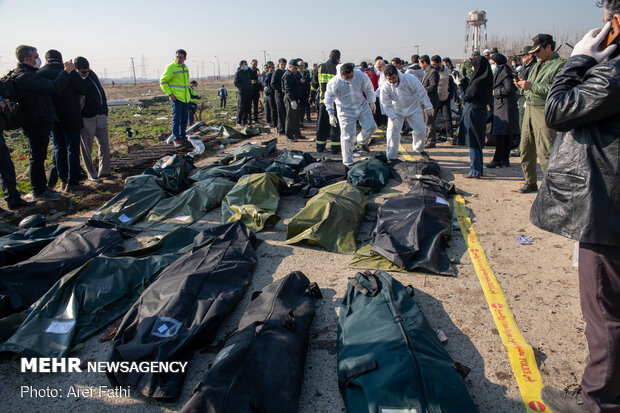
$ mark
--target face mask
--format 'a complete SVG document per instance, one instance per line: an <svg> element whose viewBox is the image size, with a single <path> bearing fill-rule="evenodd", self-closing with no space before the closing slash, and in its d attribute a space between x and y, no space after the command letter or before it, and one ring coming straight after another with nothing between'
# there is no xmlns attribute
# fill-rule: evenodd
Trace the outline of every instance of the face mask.
<svg viewBox="0 0 620 413"><path fill-rule="evenodd" d="M497 65L491 65L492 72L493 74L497 73Z"/></svg>
<svg viewBox="0 0 620 413"><path fill-rule="evenodd" d="M245 70L248 70L249 68L248 64L247 66L246 64L244 67Z"/></svg>
<svg viewBox="0 0 620 413"><path fill-rule="evenodd" d="M41 67L42 62L40 58L36 58L35 62L34 67L38 69Z"/></svg>
<svg viewBox="0 0 620 413"><path fill-rule="evenodd" d="M346 84L350 86L351 84L351 80L349 79L343 79L343 80Z"/></svg>

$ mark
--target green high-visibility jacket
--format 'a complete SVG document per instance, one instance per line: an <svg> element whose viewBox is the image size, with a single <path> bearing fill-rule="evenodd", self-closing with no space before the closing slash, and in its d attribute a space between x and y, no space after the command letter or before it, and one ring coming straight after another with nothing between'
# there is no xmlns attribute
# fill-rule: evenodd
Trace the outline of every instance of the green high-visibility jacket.
<svg viewBox="0 0 620 413"><path fill-rule="evenodd" d="M181 65L177 64L176 61L167 66L160 80L160 87L167 95L174 94L179 101L186 103L190 102L191 98L189 88L189 70L185 64Z"/></svg>

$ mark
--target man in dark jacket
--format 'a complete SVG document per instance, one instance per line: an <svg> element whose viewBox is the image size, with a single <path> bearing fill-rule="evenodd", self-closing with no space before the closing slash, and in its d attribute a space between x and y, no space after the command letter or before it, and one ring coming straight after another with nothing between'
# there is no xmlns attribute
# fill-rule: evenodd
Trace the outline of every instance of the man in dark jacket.
<svg viewBox="0 0 620 413"><path fill-rule="evenodd" d="M295 141L298 139L304 139L300 132L300 125L299 118L301 110L299 106L300 94L300 82L296 75L299 69L299 65L297 59L293 59L289 62L288 69L284 74L282 78L282 86L284 94L284 99L286 110L286 123L285 130L287 141Z"/></svg>
<svg viewBox="0 0 620 413"><path fill-rule="evenodd" d="M311 85L311 74L308 68L308 63L303 61L302 59L298 59L299 68L298 72L300 81L300 124L303 127L304 116L309 123L310 121L310 105L309 100Z"/></svg>
<svg viewBox="0 0 620 413"><path fill-rule="evenodd" d="M424 72L422 83L426 90L434 110L434 115L425 112L425 122L427 126L426 133L425 148L434 148L436 144L435 117L440 105L440 101L438 92L439 78L439 72L433 67L431 65L430 59L428 55L424 55L419 58L420 65Z"/></svg>
<svg viewBox="0 0 620 413"><path fill-rule="evenodd" d="M246 125L251 124L250 110L254 88L251 81L250 74L250 69L245 60L239 62L239 67L234 77L234 84L237 89L238 94L237 115L236 123L239 125Z"/></svg>
<svg viewBox="0 0 620 413"><path fill-rule="evenodd" d="M274 97L277 113L277 118L273 120L277 127L277 133L281 135L285 135L286 111L284 100L284 93L282 87L282 78L285 72L287 60L281 57L278 61L278 68L273 73L271 80L271 87L274 92Z"/></svg>
<svg viewBox="0 0 620 413"><path fill-rule="evenodd" d="M590 31L575 45L570 58L555 77L546 101L545 118L548 127L559 131L549 158L548 168L531 211L531 220L537 227L579 241L579 257L578 266L581 308L586 324L585 332L590 356L582 377L581 391L568 393L546 386L541 393L542 399L553 412L620 412L620 185L620 104L620 83L617 76L620 71L620 52L617 44L604 48L600 46L610 27L609 21L614 14L620 15L620 2L616 0L603 0L606 23L602 30L596 29Z"/></svg>
<svg viewBox="0 0 620 413"><path fill-rule="evenodd" d="M74 69L74 64L70 61L64 63L64 68L53 81L39 76L37 72L41 62L36 48L30 46L22 45L16 48L16 56L19 62L12 75L14 79L17 98L23 112L24 122L23 131L29 143L30 179L34 200L59 199L57 192L47 187L46 173L44 164L46 159L50 133L53 122L59 121L51 99L50 94L61 92L68 84L70 80L70 74Z"/></svg>
<svg viewBox="0 0 620 413"><path fill-rule="evenodd" d="M70 82L62 91L51 95L52 101L59 120L53 124L52 133L55 161L58 177L61 181L61 189L70 192L86 188L80 184L81 169L80 164L80 131L83 126L80 103L80 97L87 94L87 84L74 70L70 75ZM45 53L46 65L38 71L38 75L49 80L53 80L64 70L61 52L52 49Z"/></svg>
<svg viewBox="0 0 620 413"><path fill-rule="evenodd" d="M274 96L274 91L271 86L271 80L275 67L273 61L268 61L265 66L264 79L263 78L264 89L263 91L265 99L264 110L266 123L272 128L276 127L277 123L277 109Z"/></svg>
<svg viewBox="0 0 620 413"><path fill-rule="evenodd" d="M81 142L80 149L84 165L88 176L88 180L94 182L100 182L104 179L109 179L113 178L111 171L111 160L109 140L108 121L108 108L106 95L102 85L95 72L91 70L87 59L81 56L74 59L77 70L81 78L85 80L87 84L87 92L84 98L84 107L82 108L83 126L80 132L81 136ZM93 167L92 154L93 144L96 139L98 146L98 156L99 162L97 170Z"/></svg>
<svg viewBox="0 0 620 413"><path fill-rule="evenodd" d="M253 59L250 66L249 73L250 80L252 85L253 91L251 98L251 118L253 122L258 123L258 111L260 94L262 90L262 84L260 80L260 69L258 69L258 61L255 59Z"/></svg>
<svg viewBox="0 0 620 413"><path fill-rule="evenodd" d="M10 152L7 146L3 135L6 125L6 121L4 113L8 113L11 109L11 103L0 95L0 182L8 208L12 210L35 204L35 202L29 202L22 199L21 195L16 186L16 178L14 165L11 158ZM12 216L13 214L0 208L0 217L5 218Z"/></svg>
<svg viewBox="0 0 620 413"><path fill-rule="evenodd" d="M328 111L324 104L325 93L327 84L333 77L337 75L337 66L340 61L341 55L339 50L335 49L330 52L329 58L326 62L319 65L314 74L312 84L318 89L319 97L319 102L316 132L316 146L317 152L324 152L328 137L331 142L331 152L338 155L341 151L340 138L340 130L339 125L334 127L330 124Z"/></svg>

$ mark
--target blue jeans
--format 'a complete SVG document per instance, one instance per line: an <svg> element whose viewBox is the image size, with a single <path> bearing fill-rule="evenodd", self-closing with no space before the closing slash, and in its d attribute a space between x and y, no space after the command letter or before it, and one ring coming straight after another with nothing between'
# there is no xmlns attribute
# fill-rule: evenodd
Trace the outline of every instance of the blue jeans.
<svg viewBox="0 0 620 413"><path fill-rule="evenodd" d="M73 130L65 129L60 126L55 125L52 130L52 134L54 149L54 155L56 162L56 167L58 176L63 183L67 183L71 185L79 185L81 172L80 159L80 129Z"/></svg>
<svg viewBox="0 0 620 413"><path fill-rule="evenodd" d="M186 140L186 135L185 131L188 123L189 117L189 103L182 102L178 99L174 101L171 101L172 111L172 133L175 140Z"/></svg>
<svg viewBox="0 0 620 413"><path fill-rule="evenodd" d="M469 148L470 164L470 174L473 176L483 176L483 153L481 148Z"/></svg>

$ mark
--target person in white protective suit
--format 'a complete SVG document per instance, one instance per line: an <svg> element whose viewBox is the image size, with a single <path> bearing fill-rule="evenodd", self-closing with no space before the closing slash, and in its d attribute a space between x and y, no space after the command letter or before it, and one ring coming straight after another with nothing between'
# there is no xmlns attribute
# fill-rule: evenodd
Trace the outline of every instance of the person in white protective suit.
<svg viewBox="0 0 620 413"><path fill-rule="evenodd" d="M368 144L370 136L376 131L377 127L372 114L376 109L374 88L368 76L361 71L355 70L353 62L338 66L338 75L334 76L327 84L324 102L329 114L331 125L336 126L339 122L341 131L340 139L344 166L353 166L353 156L354 138L356 130L356 122L360 123L362 130L357 136L357 141L365 151L369 153ZM337 108L337 119L333 109L334 102Z"/></svg>
<svg viewBox="0 0 620 413"><path fill-rule="evenodd" d="M425 155L424 146L426 126L422 110L433 113L433 107L426 91L421 82L413 75L402 73L393 65L388 65L384 71L387 81L382 84L380 95L383 111L388 118L387 135L387 157L390 162L397 158L401 135L401 129L405 119L412 129L413 142L412 149L414 153Z"/></svg>

